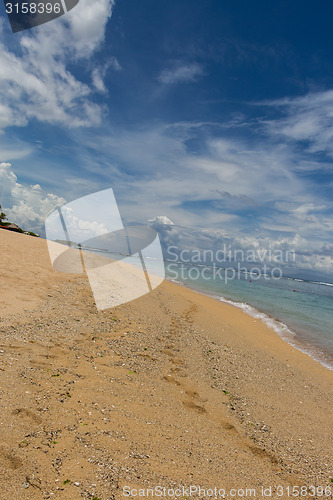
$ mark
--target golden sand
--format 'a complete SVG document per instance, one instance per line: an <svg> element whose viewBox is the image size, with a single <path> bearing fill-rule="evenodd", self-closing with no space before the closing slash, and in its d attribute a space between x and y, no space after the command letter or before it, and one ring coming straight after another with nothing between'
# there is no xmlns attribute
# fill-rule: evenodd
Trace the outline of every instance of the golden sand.
<svg viewBox="0 0 333 500"><path fill-rule="evenodd" d="M189 486L224 491L254 489L258 498L263 498L262 489L272 488L272 498L289 498L294 485L309 488L303 498L318 498L312 494L311 485L333 488L332 455L332 372L285 342L261 322L232 307L168 282L142 298L121 306L101 312L96 310L85 276L60 274L51 268L45 241L1 230L0 235L1 312L0 368L1 412L0 473L1 499L29 499L56 498L70 500L95 497L101 500L126 498L124 491L152 488L185 488L180 497L190 498ZM192 489L192 499L205 497Z"/></svg>

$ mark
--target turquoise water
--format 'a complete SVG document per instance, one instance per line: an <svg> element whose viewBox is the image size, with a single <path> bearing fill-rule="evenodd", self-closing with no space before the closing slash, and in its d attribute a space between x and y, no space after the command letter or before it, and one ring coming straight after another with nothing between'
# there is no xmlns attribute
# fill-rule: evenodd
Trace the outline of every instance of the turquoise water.
<svg viewBox="0 0 333 500"><path fill-rule="evenodd" d="M298 280L284 277L277 279L266 276L256 276L243 273L236 273L234 277L228 272L201 266L188 266L184 264L166 263L166 274L167 278L186 285L197 291L214 297L219 300L228 302L242 309L249 314L261 319L290 343L315 358L331 369L333 369L333 284L329 283Z"/></svg>

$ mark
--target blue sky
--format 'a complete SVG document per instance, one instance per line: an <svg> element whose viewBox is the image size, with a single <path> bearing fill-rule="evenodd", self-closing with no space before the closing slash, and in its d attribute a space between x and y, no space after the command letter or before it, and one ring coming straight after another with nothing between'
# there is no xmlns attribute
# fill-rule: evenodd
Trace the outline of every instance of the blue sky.
<svg viewBox="0 0 333 500"><path fill-rule="evenodd" d="M218 248L224 241L238 248L262 247L296 249L298 268L332 274L333 228L333 140L333 46L331 40L332 5L328 2L256 2L255 6L248 1L194 0L188 1L80 0L78 6L65 16L30 31L12 34L4 9L1 4L0 72L0 201L10 216L27 228L42 231L45 217L57 205L108 187L113 188L124 222L144 222L159 217L154 223L166 239L184 246ZM183 244L181 237L186 229L188 236ZM175 224L170 229L167 218Z"/></svg>

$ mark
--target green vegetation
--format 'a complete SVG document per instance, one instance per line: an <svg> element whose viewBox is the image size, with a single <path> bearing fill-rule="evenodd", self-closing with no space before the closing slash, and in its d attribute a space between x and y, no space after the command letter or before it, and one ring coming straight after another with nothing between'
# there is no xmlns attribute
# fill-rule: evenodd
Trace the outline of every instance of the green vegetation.
<svg viewBox="0 0 333 500"><path fill-rule="evenodd" d="M2 208L0 204L0 225L2 224L4 220L8 220L5 213L3 211L2 213Z"/></svg>
<svg viewBox="0 0 333 500"><path fill-rule="evenodd" d="M40 236L35 233L31 231L24 231L24 234L30 235L31 236L38 237Z"/></svg>
<svg viewBox="0 0 333 500"><path fill-rule="evenodd" d="M71 483L72 482L68 479L66 479L63 483L63 485L66 485Z"/></svg>

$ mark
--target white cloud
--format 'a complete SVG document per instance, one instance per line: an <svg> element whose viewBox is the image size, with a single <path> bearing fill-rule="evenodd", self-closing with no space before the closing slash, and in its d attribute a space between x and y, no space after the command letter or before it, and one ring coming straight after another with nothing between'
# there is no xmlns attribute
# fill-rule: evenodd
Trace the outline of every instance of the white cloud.
<svg viewBox="0 0 333 500"><path fill-rule="evenodd" d="M203 76L203 67L196 63L189 63L181 64L179 63L171 68L165 69L159 74L158 79L159 82L166 85L171 85L179 83L183 83L196 81L199 77Z"/></svg>
<svg viewBox="0 0 333 500"><path fill-rule="evenodd" d="M99 235L107 234L108 230L107 226L103 222L99 222L96 220L87 220L89 217L85 218L83 213L79 218L73 211L71 207L65 206L61 209L64 216L67 229L70 236L71 240L81 242L86 241ZM100 213L100 217L102 217L104 213Z"/></svg>
<svg viewBox="0 0 333 500"><path fill-rule="evenodd" d="M39 233L43 232L44 228L44 222L48 214L56 207L65 203L64 199L54 194L44 192L40 185L23 185L17 182L17 177L13 171L10 163L0 163L0 203L9 220L19 225L22 229L35 231Z"/></svg>
<svg viewBox="0 0 333 500"><path fill-rule="evenodd" d="M149 219L148 221L152 227L157 228L161 227L162 226L173 226L174 224L168 217L164 216L156 216L152 219Z"/></svg>
<svg viewBox="0 0 333 500"><path fill-rule="evenodd" d="M32 154L35 148L34 144L30 144L25 141L21 140L17 138L10 138L4 134L0 135L0 163L3 161L10 161L25 158Z"/></svg>
<svg viewBox="0 0 333 500"><path fill-rule="evenodd" d="M142 222L149 220L162 229L168 237L166 241L195 247L204 244L212 248L221 241L222 235L237 248L241 245L254 245L257 240L266 248L269 244L284 244L289 248L294 248L296 235L303 242L298 251L308 249L308 254L299 256L298 261L300 265L331 271L330 259L320 257L320 250L325 241L332 241L333 228L332 203L328 198L323 198L319 190L314 190L311 177L300 175L294 168L300 157L297 149L291 144L277 144L268 140L259 140L253 145L245 140L223 137L218 127L219 137L203 134L196 151L192 151L187 145L192 143L192 136L197 137L197 128L206 124L191 125L182 127L159 126L133 131L113 131L103 137L88 138L85 131L79 132L79 143L87 146L89 153L81 149L82 167L91 171L91 154L94 155L94 173L96 173L96 163L95 158L99 158L97 173L110 180L110 184L113 188L124 220ZM156 213L161 213L174 222L175 226L160 224ZM319 163L311 159L311 169L320 169Z"/></svg>
<svg viewBox="0 0 333 500"><path fill-rule="evenodd" d="M0 127L4 128L11 125L24 126L32 119L37 119L43 122L61 124L72 127L96 125L100 123L104 108L94 102L92 96L93 90L85 83L77 79L69 70L69 63L90 58L103 42L106 24L110 18L114 0L100 0L93 3L89 0L81 0L79 4L65 16L17 36L18 43L14 50L8 49L4 40L0 42Z"/></svg>
<svg viewBox="0 0 333 500"><path fill-rule="evenodd" d="M113 57L108 60L102 67L97 67L93 69L91 77L93 85L98 92L104 93L108 92L104 82L106 74L108 69L111 68L116 71L121 71L121 67L117 59Z"/></svg>
<svg viewBox="0 0 333 500"><path fill-rule="evenodd" d="M200 262L210 265L214 264L224 267L236 267L239 262L241 269L249 271L254 268L259 268L262 272L271 270L275 268L281 269L284 275L299 275L300 269L309 272L319 272L333 274L333 244L329 244L318 241L311 241L298 235L278 238L253 236L249 235L237 236L218 230L210 229L192 228L174 225L170 226L156 221L152 226L159 232L164 251L164 257L166 261L175 261L176 254L179 260L191 260L194 264ZM182 254L183 249L187 251Z"/></svg>
<svg viewBox="0 0 333 500"><path fill-rule="evenodd" d="M294 98L287 98L275 101L266 102L265 104L280 109L284 116L283 118L272 121L264 122L265 126L268 126L268 132L274 135L288 140L299 141L304 141L308 143L308 152L312 153L321 152L325 152L333 157L333 90L318 92L312 92L306 95Z"/></svg>
<svg viewBox="0 0 333 500"><path fill-rule="evenodd" d="M103 73L101 69L99 68L95 68L92 73L92 83L96 90L102 93L107 93L107 90L104 83Z"/></svg>
<svg viewBox="0 0 333 500"><path fill-rule="evenodd" d="M208 139L200 145L201 153L193 153L186 148L187 140L191 138L190 132L170 133L169 127L156 126L138 131L112 131L109 135L90 138L80 132L78 140L82 157L81 163L84 169L91 170L92 161L89 155L84 161L82 143L94 152L94 173L109 176L117 195L121 197L129 217L132 209L132 203L136 204L135 216L147 219L156 216L156 206L176 223L207 226L229 222L234 223L237 216L232 209L242 207L251 209L262 204L273 204L285 200L294 200L293 210L307 202L314 206L323 206L322 200L311 194L310 182L298 177L292 170L294 154L291 148L264 144L252 150L244 141L232 139ZM214 206L202 204L200 210L191 212L183 203L216 202ZM227 207L223 211L216 207L222 200ZM96 166L96 157L100 158L99 167ZM298 228L298 220L293 229Z"/></svg>
<svg viewBox="0 0 333 500"><path fill-rule="evenodd" d="M86 0L80 0L80 2L65 18L70 27L71 39L72 47L75 51L78 58L85 57L89 57L100 45L104 39L105 29L115 3L115 0L100 0L96 1Z"/></svg>

